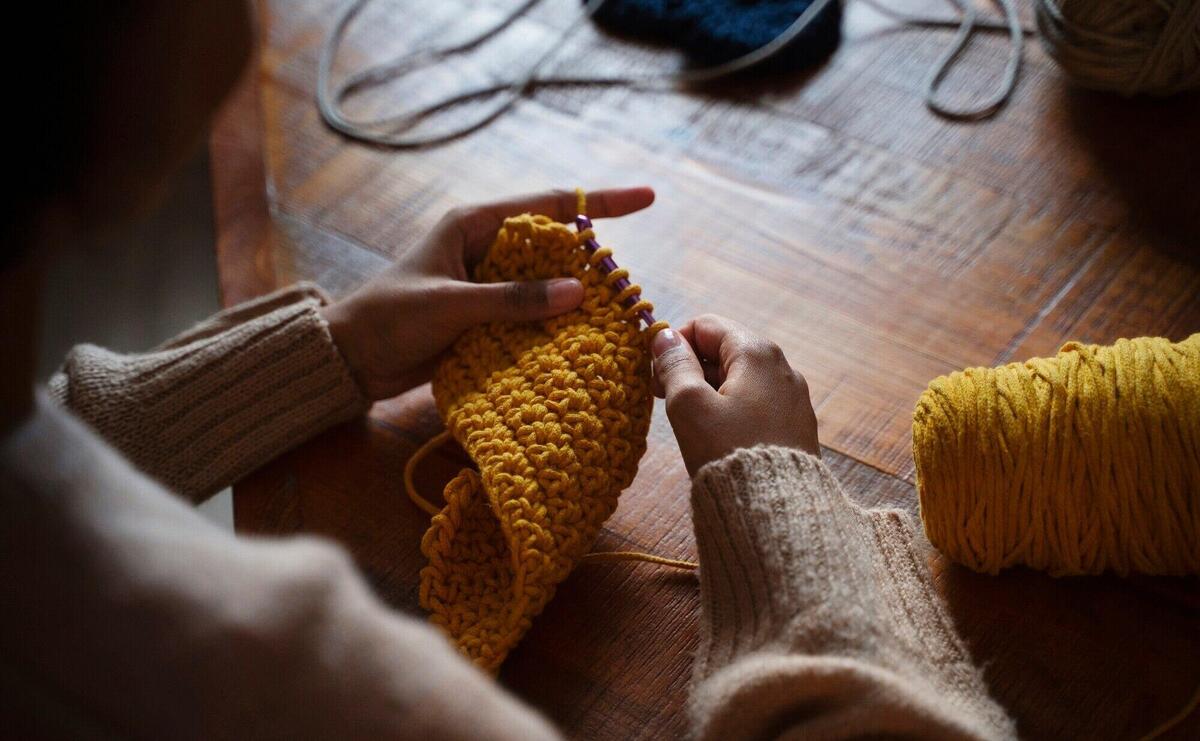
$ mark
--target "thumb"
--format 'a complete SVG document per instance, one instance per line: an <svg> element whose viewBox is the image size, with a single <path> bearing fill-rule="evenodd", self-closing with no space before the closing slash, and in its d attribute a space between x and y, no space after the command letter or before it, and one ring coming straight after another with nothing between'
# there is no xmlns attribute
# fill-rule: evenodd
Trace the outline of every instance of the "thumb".
<svg viewBox="0 0 1200 741"><path fill-rule="evenodd" d="M656 393L665 397L670 405L672 400L696 393L701 390L711 390L706 381L702 367L694 352L686 340L677 332L669 328L659 331L653 338L651 345Z"/></svg>
<svg viewBox="0 0 1200 741"><path fill-rule="evenodd" d="M581 282L573 277L540 281L525 281L498 283L474 284L468 297L471 318L476 322L499 321L528 321L548 318L577 308L582 301L584 292Z"/></svg>

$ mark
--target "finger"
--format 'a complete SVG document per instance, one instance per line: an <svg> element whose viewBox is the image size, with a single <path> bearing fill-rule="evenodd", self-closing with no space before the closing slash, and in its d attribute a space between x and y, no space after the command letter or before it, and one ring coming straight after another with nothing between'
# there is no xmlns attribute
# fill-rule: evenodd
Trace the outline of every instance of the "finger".
<svg viewBox="0 0 1200 741"><path fill-rule="evenodd" d="M728 356L745 342L750 332L744 325L726 317L713 314L704 314L694 319L686 325L684 332L694 346L699 357L718 365L722 365L723 355Z"/></svg>
<svg viewBox="0 0 1200 741"><path fill-rule="evenodd" d="M462 284L469 287L458 304L463 307L465 324L471 325L492 321L530 321L552 317L577 308L582 301L584 292L581 282L573 277L552 280L478 284Z"/></svg>
<svg viewBox="0 0 1200 741"><path fill-rule="evenodd" d="M578 213L578 201L576 192L572 190L558 190L520 196L477 207L491 222L492 231L497 230L505 218L522 213L542 214L562 222L571 222ZM654 203L655 193L651 187L642 187L606 189L586 193L586 208L591 219L623 216L643 209Z"/></svg>
<svg viewBox="0 0 1200 741"><path fill-rule="evenodd" d="M693 323L689 322L676 330L686 343L692 348L694 354L696 351L693 339ZM712 371L711 372L712 364L697 353L697 358L700 362L701 367L705 377L706 382L715 389L719 388L719 383L714 383L711 377ZM652 388L654 395L658 398L665 398L666 390L656 374L652 378Z"/></svg>
<svg viewBox="0 0 1200 741"><path fill-rule="evenodd" d="M652 390L655 396L661 399L665 398L666 390L658 374L654 372L654 364L653 362L656 358L656 348L659 352L659 354L669 348L672 343L670 336L664 333L669 330L664 330L654 336L661 343L656 347L652 340L651 346L652 366L652 376L651 380ZM684 340L690 344L690 339L683 335L681 330L680 335ZM677 331L673 329L668 331ZM664 339L658 339L660 336Z"/></svg>
<svg viewBox="0 0 1200 741"><path fill-rule="evenodd" d="M724 371L715 355L711 357L707 356L697 348L695 337L695 324L693 320L682 326L679 331L684 338L692 347L700 361L707 382L715 389L719 389L724 381Z"/></svg>
<svg viewBox="0 0 1200 741"><path fill-rule="evenodd" d="M714 390L719 390L722 381L718 367L701 360L701 366L706 383ZM652 391L655 397L660 398L665 398L665 389L657 376L652 376Z"/></svg>
<svg viewBox="0 0 1200 741"><path fill-rule="evenodd" d="M570 223L577 214L577 194L573 191L559 190L520 196L496 202L467 207L457 212L458 228L464 240L464 253L469 263L478 261L494 239L496 233L506 218L525 213L545 215L557 221ZM593 219L623 216L644 209L653 203L655 195L651 187L639 187L597 190L586 194L588 216Z"/></svg>
<svg viewBox="0 0 1200 741"><path fill-rule="evenodd" d="M714 393L705 380L701 365L690 346L679 333L671 329L664 329L657 333L651 343L654 379L662 390L669 410L674 403L707 393Z"/></svg>
<svg viewBox="0 0 1200 741"><path fill-rule="evenodd" d="M717 376L722 387L726 384L735 384L750 371L761 370L766 366L785 365L786 361L780 348L774 343L748 330L744 325L725 317L710 314L699 317L688 325L689 337L699 356L714 364L718 370Z"/></svg>

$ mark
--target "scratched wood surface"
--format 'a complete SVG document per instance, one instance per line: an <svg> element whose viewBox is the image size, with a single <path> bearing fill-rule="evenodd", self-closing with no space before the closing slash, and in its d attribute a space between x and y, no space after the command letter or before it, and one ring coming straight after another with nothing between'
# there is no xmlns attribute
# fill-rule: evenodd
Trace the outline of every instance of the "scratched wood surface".
<svg viewBox="0 0 1200 741"><path fill-rule="evenodd" d="M743 81L700 92L633 92L619 88L543 90L481 132L438 149L402 154L347 142L322 125L313 102L317 49L340 3L329 0L274 0L259 4L260 56L220 117L212 141L223 298L229 304L299 279L313 279L339 295L401 253L451 206L544 188L650 183L659 194L653 209L598 227L666 319L677 323L706 310L727 314L775 339L810 380L827 460L859 502L916 509L909 435L912 404L929 379L951 370L1053 353L1066 339L1102 342L1138 335L1185 336L1200 329L1200 147L1200 108L1195 97L1162 102L1126 101L1071 90L1033 39L1013 103L992 121L967 126L939 120L924 109L919 90L948 34L900 29L861 5L849 5L842 45L828 64L809 74ZM1195 579L1054 579L1020 569L991 579L931 557L939 585L992 690L1029 738L1132 738L1174 713L1200 684L1200 593ZM597 565L577 569L504 667L499 680L577 738L676 738L685 732L684 707L699 608L694 578L645 566ZM343 426L276 460L235 487L235 517L243 533L322 533L346 545L384 601L414 616L424 517L401 493L401 471L409 454L441 428L427 388L375 406L367 419ZM660 404L640 472L596 546L694 558L686 476ZM515 0L379 1L347 37L339 70L348 70L416 46L458 38L497 19ZM452 68L396 84L354 104L359 112L434 98L526 58L573 22L575 0L548 0L501 38ZM632 45L584 27L555 62L559 70L622 71L672 68L679 60L669 51ZM995 82L1006 50L998 37L978 41L946 89L961 96ZM432 458L418 476L423 491L435 492L465 461L450 452ZM1172 736L1200 736L1200 712ZM907 10L943 10L909 2Z"/></svg>

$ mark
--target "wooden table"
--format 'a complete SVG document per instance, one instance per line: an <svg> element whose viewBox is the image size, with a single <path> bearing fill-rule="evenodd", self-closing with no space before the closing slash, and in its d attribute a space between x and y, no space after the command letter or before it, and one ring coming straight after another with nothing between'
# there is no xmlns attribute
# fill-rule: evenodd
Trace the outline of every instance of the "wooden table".
<svg viewBox="0 0 1200 741"><path fill-rule="evenodd" d="M450 206L543 188L649 183L659 192L652 210L599 227L665 318L678 323L706 310L730 315L775 339L810 380L828 461L859 502L915 508L909 414L928 380L954 369L1053 353L1067 339L1102 342L1138 335L1185 336L1200 329L1200 148L1197 98L1134 103L1071 90L1034 39L1012 104L990 122L958 125L934 117L921 104L921 80L949 34L897 30L859 4L849 7L843 44L828 65L809 75L732 85L692 95L588 89L542 91L478 134L435 150L404 154L351 143L322 126L313 99L317 51L341 0L277 0L260 3L260 58L220 118L213 140L222 296L227 305L299 279L314 279L338 295L403 251ZM1174 713L1200 684L1200 593L1195 579L1052 578L1018 569L993 579L934 559L939 585L994 694L1031 738L1132 738ZM695 578L646 566L595 565L578 568L505 666L500 681L576 738L676 738L685 731L682 709L698 634ZM401 611L417 615L418 542L429 520L402 495L401 470L411 451L441 428L427 388L375 406L368 419L338 428L281 457L235 487L236 526L244 533L318 532L345 544L382 598ZM660 405L639 475L596 548L632 547L667 556L695 558L686 475ZM346 69L490 22L514 0L417 2L383 0L366 12L343 46ZM587 27L562 55L561 69L628 70L675 65L672 52L620 44ZM469 74L547 42L577 12L574 0L544 4L459 73ZM993 82L1002 64L1004 44L996 37L977 44L947 89L962 94ZM422 469L422 490L436 490L462 462L446 453ZM375 98L376 102L421 97L422 83L411 81ZM1194 713L1173 737L1200 737L1200 713ZM438 74L422 91L450 89L457 77Z"/></svg>

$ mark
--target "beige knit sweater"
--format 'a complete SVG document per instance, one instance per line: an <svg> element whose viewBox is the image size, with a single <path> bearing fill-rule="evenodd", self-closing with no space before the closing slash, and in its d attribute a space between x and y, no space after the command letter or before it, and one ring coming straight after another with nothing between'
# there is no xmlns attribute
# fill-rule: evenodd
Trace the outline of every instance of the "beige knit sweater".
<svg viewBox="0 0 1200 741"><path fill-rule="evenodd" d="M210 524L166 491L172 489L194 499L228 484L273 456L366 407L316 310L323 299L313 286L298 286L218 315L151 353L129 357L86 346L75 349L50 384L50 399L40 394L35 416L0 440L0 696L8 733L24 736L187 738L554 738L543 719L456 656L442 637L417 621L392 613L370 593L342 551L320 540L236 538ZM701 562L702 636L689 712L696 736L715 739L892 735L949 738L1008 738L1014 726L987 693L933 588L912 525L902 513L862 511L849 503L822 462L797 450L756 447L703 467L694 484L693 509Z"/></svg>

